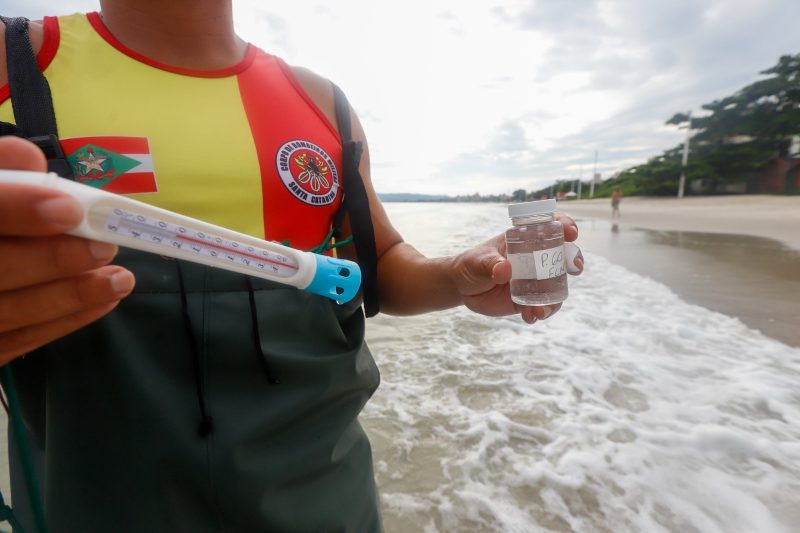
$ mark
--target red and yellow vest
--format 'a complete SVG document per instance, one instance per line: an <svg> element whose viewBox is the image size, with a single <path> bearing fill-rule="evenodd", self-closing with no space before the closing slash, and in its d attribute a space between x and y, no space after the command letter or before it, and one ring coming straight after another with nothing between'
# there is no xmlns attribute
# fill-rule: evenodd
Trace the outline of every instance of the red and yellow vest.
<svg viewBox="0 0 800 533"><path fill-rule="evenodd" d="M268 240L287 241L294 247L307 250L323 242L342 197L341 140L336 129L309 97L283 61L250 45L242 62L229 68L211 71L197 71L160 64L124 46L108 30L97 13L44 18L44 40L37 59L50 84L62 144L78 181L138 199L153 205ZM8 86L0 87L0 121L14 122Z"/></svg>
<svg viewBox="0 0 800 533"><path fill-rule="evenodd" d="M382 531L369 442L356 417L379 383L379 373L364 341L364 318L359 297L341 306L326 298L264 280L121 248L116 260L136 275L137 287L112 313L15 361L12 366L29 427L44 464L43 488L47 519L54 531L174 532L217 533L224 531ZM196 218L305 249L323 241L342 197L340 136L281 61L251 46L241 64L221 71L197 72L161 65L124 47L111 36L96 13L45 19L44 41L38 60L50 83L60 139L78 180ZM0 121L14 122L7 88L0 88ZM210 423L199 433L198 420Z"/></svg>

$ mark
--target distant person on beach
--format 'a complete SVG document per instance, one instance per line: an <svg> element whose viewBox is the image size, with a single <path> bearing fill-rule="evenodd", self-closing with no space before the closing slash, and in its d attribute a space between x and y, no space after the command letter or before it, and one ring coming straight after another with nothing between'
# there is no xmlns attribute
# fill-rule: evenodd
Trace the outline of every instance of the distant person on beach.
<svg viewBox="0 0 800 533"><path fill-rule="evenodd" d="M612 214L612 218L621 216L619 207L622 197L622 193L619 188L615 188L612 194L611 198Z"/></svg>
<svg viewBox="0 0 800 533"><path fill-rule="evenodd" d="M82 208L69 196L42 188L0 184L0 363L11 363L34 453L40 457L46 517L53 531L128 532L350 531L368 533L382 530L370 445L356 417L380 382L377 368L364 341L365 318L361 297L344 304L274 283L65 235L82 220ZM511 271L502 234L451 257L427 258L402 239L389 220L372 186L366 137L352 109L336 114L342 100L329 81L307 70L289 66L234 34L231 0L100 0L100 12L0 24L0 133L0 169L46 171L47 162L41 149L24 138L42 134L26 127L15 97L31 87L8 91L5 36L15 69L31 63L27 34L49 84L60 138L63 167L79 181L259 237L330 254L330 246L373 232L375 236L337 249L340 256L359 260L366 279L375 271L376 284L364 287L367 312L412 315L461 306L488 316L519 314L527 324L551 317L561 306L527 307L513 304L508 293ZM579 234L572 218L560 216L567 242ZM19 466L12 465L13 486L23 487ZM14 506L25 504L26 492L14 492ZM353 142L347 140L347 124L352 122ZM579 253L574 265L582 271L583 259Z"/></svg>

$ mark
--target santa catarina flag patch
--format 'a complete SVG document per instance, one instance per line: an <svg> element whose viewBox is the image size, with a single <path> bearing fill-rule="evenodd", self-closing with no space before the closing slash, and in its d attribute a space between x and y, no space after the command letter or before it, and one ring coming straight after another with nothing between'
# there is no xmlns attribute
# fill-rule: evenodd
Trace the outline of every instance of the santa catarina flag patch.
<svg viewBox="0 0 800 533"><path fill-rule="evenodd" d="M152 193L158 190L148 141L146 137L110 136L59 139L77 181L117 194Z"/></svg>

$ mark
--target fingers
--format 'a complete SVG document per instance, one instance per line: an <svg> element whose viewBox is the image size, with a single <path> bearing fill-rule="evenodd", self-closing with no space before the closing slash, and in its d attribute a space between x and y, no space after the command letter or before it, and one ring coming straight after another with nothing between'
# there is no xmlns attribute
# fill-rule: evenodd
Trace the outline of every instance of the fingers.
<svg viewBox="0 0 800 533"><path fill-rule="evenodd" d="M80 328L100 318L111 311L118 305L119 301L115 301L92 308L83 310L54 320L25 327L0 335L0 365L4 365L11 360Z"/></svg>
<svg viewBox="0 0 800 533"><path fill-rule="evenodd" d="M121 299L130 293L134 285L133 274L119 267L107 266L78 276L15 291L0 292L0 365L4 363L84 326L111 311Z"/></svg>
<svg viewBox="0 0 800 533"><path fill-rule="evenodd" d="M14 184L7 184L2 186L0 197L0 235L16 235L21 236L50 235L63 232L77 225L82 218L82 206L70 196L47 188ZM45 158L40 149L27 140L9 136L0 138L0 169L39 171L43 172L47 170Z"/></svg>
<svg viewBox="0 0 800 533"><path fill-rule="evenodd" d="M70 278L63 278L47 283L13 291L6 291L0 294L0 334L29 326L54 320L116 301L130 293L134 284L133 274L117 266L108 266Z"/></svg>
<svg viewBox="0 0 800 533"><path fill-rule="evenodd" d="M573 261L573 263L577 270L573 275L580 275L583 271L585 263L583 256L581 251L579 249L578 253Z"/></svg>
<svg viewBox="0 0 800 533"><path fill-rule="evenodd" d="M559 213L555 215L556 220L562 223L564 229L565 249L567 260L567 273L575 275L580 275L583 270L585 262L582 253L579 248L571 243L578 238L578 230L577 225L573 219L567 215Z"/></svg>
<svg viewBox="0 0 800 533"><path fill-rule="evenodd" d="M15 184L4 184L0 196L0 235L27 236L36 236L53 235L67 231L80 223L83 215L83 209L79 202L70 196L48 188Z"/></svg>
<svg viewBox="0 0 800 533"><path fill-rule="evenodd" d="M564 254L567 273L574 275L579 275L582 273L584 265L584 259L581 250L573 242L565 242L564 247Z"/></svg>
<svg viewBox="0 0 800 533"><path fill-rule="evenodd" d="M529 306L518 306L518 310L520 311L520 315L523 320L524 321L529 324L533 324L537 322L537 318L534 313L534 308Z"/></svg>
<svg viewBox="0 0 800 533"><path fill-rule="evenodd" d="M38 147L29 141L13 136L0 137L0 168L15 170L25 170L45 172L47 168L46 160L44 155Z"/></svg>
<svg viewBox="0 0 800 533"><path fill-rule="evenodd" d="M513 303L510 294L510 283L512 275L511 264L505 256L504 239L502 235L461 254L456 258L453 278L465 304L471 310L489 316L504 316L518 313L526 323L532 324L540 320L545 320L561 309L561 303L545 306L524 306ZM565 258L568 262L568 272L578 274L583 270L584 260L580 249L568 241L565 245ZM570 217L562 216L560 220L565 226L565 232L571 231L571 240L577 239L577 229Z"/></svg>
<svg viewBox="0 0 800 533"><path fill-rule="evenodd" d="M2 184L0 188L0 365L88 324L112 310L133 289L134 279L131 273L117 266L107 266L117 252L116 246L72 237L63 233L79 224L83 216L82 206L70 196L47 188L18 184ZM47 171L43 153L29 141L4 136L0 141L0 169Z"/></svg>
<svg viewBox="0 0 800 533"><path fill-rule="evenodd" d="M553 304L553 305L537 307L532 307L534 316L539 320L545 320L553 316L557 312L561 309L563 303Z"/></svg>
<svg viewBox="0 0 800 533"><path fill-rule="evenodd" d="M554 218L562 223L564 227L564 235L565 241L570 242L575 241L578 237L578 230L577 226L575 222L570 216L563 214L557 213Z"/></svg>
<svg viewBox="0 0 800 533"><path fill-rule="evenodd" d="M533 324L540 320L542 321L547 319L552 316L561 309L562 303L545 306L526 306L518 305L516 306L522 319L529 324Z"/></svg>
<svg viewBox="0 0 800 533"><path fill-rule="evenodd" d="M115 245L68 236L58 236L34 239L14 238L0 239L0 257L4 258L0 265L0 291L22 288L47 282L58 278L74 276L86 271L108 264L118 252Z"/></svg>

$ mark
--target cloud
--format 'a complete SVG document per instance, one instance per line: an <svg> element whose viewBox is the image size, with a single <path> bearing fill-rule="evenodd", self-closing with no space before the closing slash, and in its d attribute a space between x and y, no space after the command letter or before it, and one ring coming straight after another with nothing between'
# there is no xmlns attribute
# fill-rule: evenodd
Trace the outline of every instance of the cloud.
<svg viewBox="0 0 800 533"><path fill-rule="evenodd" d="M514 6L495 7L491 13L509 30L538 35L547 45L541 62L532 66L531 88L552 86L557 82L563 89L556 106L544 109L533 105L528 113L508 120L496 128L484 148L465 150L437 167L436 178L449 181L483 176L485 184L514 183L529 189L545 185L556 179L577 176L582 164L584 177L590 176L595 150L599 151L598 171L606 175L644 161L682 143L683 133L663 124L674 112L699 109L700 105L725 96L758 78L758 72L774 64L782 53L797 53L796 22L786 15L796 7L791 1L762 1L682 0L656 3L627 0L564 2L535 0ZM607 107L612 110L607 116L587 117L573 130L549 137L546 149L538 149L530 140L535 123L545 133L560 121L552 115L569 117L571 107L582 97L590 98L596 108ZM509 124L524 125L530 146L515 146L514 157L505 157L495 142L512 134Z"/></svg>
<svg viewBox="0 0 800 533"><path fill-rule="evenodd" d="M494 7L493 12L500 18L523 29L538 30L572 37L587 34L586 28L598 28L602 22L599 18L598 2L594 0L572 0L568 2L562 2L555 0L532 0L518 8L502 6Z"/></svg>
<svg viewBox="0 0 800 533"><path fill-rule="evenodd" d="M502 183L531 190L544 187L558 179L575 179L581 174L585 180L590 177L594 168L594 154L598 152L597 171L605 177L658 155L664 150L677 146L682 142L684 133L663 124L676 109L670 109L670 104L654 94L640 100L608 119L587 124L575 132L560 137L543 149L538 149L525 133L527 124L541 120L552 120L553 113L531 114L504 123L493 132L485 148L462 153L444 163L437 169L436 178L454 184L465 178L479 182L478 178L484 178L483 186L475 189L481 192L509 192L495 188Z"/></svg>
<svg viewBox="0 0 800 533"><path fill-rule="evenodd" d="M99 10L99 6L97 2L92 0L60 0L56 3L51 0L4 0L2 7L2 15L8 17L14 17L23 16L31 20L38 20L45 16L51 16L69 14L77 12L86 12Z"/></svg>
<svg viewBox="0 0 800 533"><path fill-rule="evenodd" d="M295 49L288 23L285 18L259 4L250 2L240 2L234 4L234 19L237 33L252 41L258 40L258 45L264 48L277 51L284 55L292 55Z"/></svg>
<svg viewBox="0 0 800 533"><path fill-rule="evenodd" d="M491 0L480 2L411 0L401 3L366 3L360 0L342 0L333 8L316 0L299 0L279 6L252 0L235 0L234 13L237 30L246 39L294 64L304 65L338 82L347 92L369 135L375 185L381 192L408 191L457 194L461 186L487 193L542 186L556 179L591 173L595 150L599 151L598 170L606 174L646 160L682 142L682 133L663 124L676 111L699 110L701 105L726 96L758 78L758 72L772 66L781 54L798 53L796 0L675 0L667 2L632 0ZM35 18L48 14L98 9L94 1L7 0L2 10Z"/></svg>

